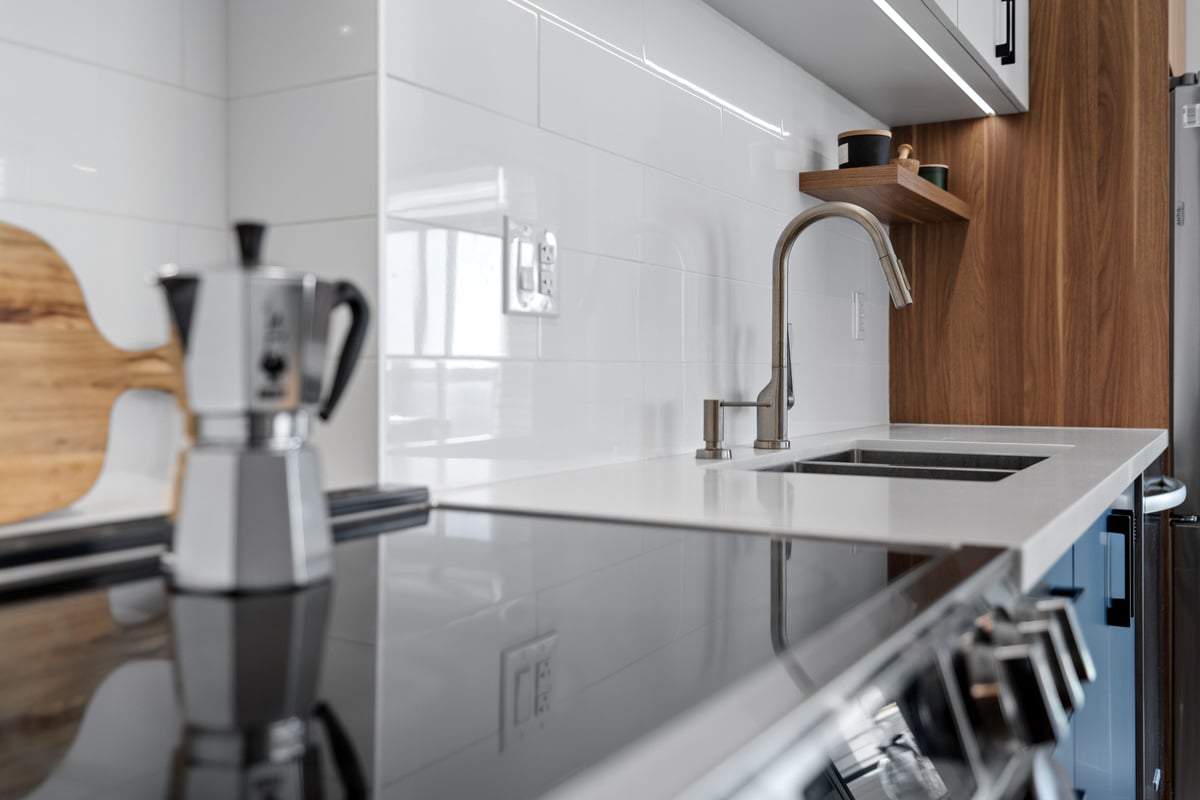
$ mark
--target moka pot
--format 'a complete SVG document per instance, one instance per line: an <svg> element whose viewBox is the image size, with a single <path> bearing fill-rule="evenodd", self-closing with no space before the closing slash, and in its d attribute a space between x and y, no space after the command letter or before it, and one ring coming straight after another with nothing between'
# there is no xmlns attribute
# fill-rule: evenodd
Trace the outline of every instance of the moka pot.
<svg viewBox="0 0 1200 800"><path fill-rule="evenodd" d="M187 398L196 422L196 440L186 458L173 539L172 568L174 584L181 589L220 592L262 591L307 585L328 578L332 571L332 543L316 451L308 444L314 412L326 421L346 388L363 345L369 322L369 307L361 292L349 282L321 280L312 274L261 264L259 256L265 229L260 223L237 224L241 264L188 271L169 266L158 273L183 350ZM323 391L330 320L334 310L345 304L352 316L327 394Z"/></svg>

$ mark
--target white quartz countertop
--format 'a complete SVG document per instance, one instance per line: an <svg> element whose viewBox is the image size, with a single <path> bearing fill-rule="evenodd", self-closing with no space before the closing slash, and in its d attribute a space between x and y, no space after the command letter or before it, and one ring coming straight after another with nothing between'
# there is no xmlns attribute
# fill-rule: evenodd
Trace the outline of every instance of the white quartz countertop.
<svg viewBox="0 0 1200 800"><path fill-rule="evenodd" d="M790 439L791 449L765 455L748 447L734 447L731 461L700 461L685 455L556 473L434 493L439 507L495 510L749 532L809 536L913 546L955 547L973 545L1019 550L1021 587L1030 589L1098 516L1104 512L1168 445L1166 430L882 425ZM1048 456L1043 460L997 482L980 482L753 471L764 467L855 448Z"/></svg>

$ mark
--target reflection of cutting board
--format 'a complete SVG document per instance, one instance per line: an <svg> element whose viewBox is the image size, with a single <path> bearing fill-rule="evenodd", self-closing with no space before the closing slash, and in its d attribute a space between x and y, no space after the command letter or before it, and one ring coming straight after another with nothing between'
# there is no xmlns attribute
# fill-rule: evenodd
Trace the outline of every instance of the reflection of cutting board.
<svg viewBox="0 0 1200 800"><path fill-rule="evenodd" d="M111 409L118 396L128 389L149 388L173 393L185 407L180 348L175 340L149 351L125 351L112 346L94 326L75 276L60 255L41 238L23 229L0 223L0 524L67 507L85 494L99 477L105 453Z"/></svg>

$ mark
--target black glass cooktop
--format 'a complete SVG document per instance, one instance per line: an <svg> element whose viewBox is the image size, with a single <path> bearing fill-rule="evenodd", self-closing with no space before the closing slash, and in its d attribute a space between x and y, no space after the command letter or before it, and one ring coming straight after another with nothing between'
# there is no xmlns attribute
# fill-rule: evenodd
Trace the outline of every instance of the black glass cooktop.
<svg viewBox="0 0 1200 800"><path fill-rule="evenodd" d="M170 595L149 558L136 571L119 564L54 589L11 594L0 615L0 797L66 798L364 796L397 798L522 797L541 795L696 706L773 660L781 642L798 642L829 625L930 558L880 547L810 539L779 542L763 536L462 511L424 511L339 543L334 583L290 593L239 597ZM772 613L772 589L782 590L783 608Z"/></svg>

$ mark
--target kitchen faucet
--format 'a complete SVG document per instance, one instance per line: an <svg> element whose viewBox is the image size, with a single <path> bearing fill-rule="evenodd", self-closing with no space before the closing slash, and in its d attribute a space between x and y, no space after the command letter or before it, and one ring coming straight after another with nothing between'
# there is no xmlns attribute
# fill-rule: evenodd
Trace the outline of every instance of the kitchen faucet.
<svg viewBox="0 0 1200 800"><path fill-rule="evenodd" d="M704 429L705 447L697 450L696 457L712 459L730 458L730 451L723 446L722 407L757 407L757 437L754 443L756 449L778 450L788 448L787 413L794 403L792 387L790 345L790 325L788 321L788 257L795 241L808 226L826 217L841 217L856 222L864 228L873 242L895 307L902 308L912 304L911 290L902 266L881 223L873 214L860 206L843 202L827 202L800 213L786 225L777 242L773 259L772 300L772 368L770 380L759 394L756 402L704 400Z"/></svg>

